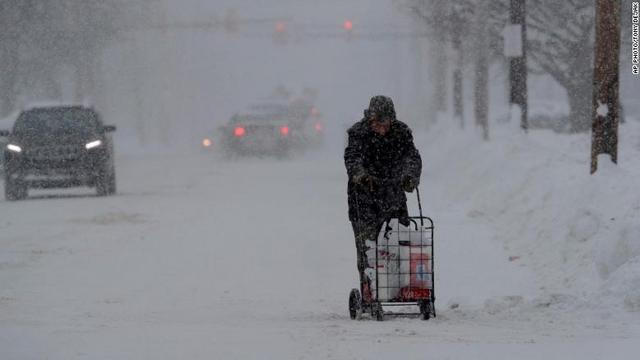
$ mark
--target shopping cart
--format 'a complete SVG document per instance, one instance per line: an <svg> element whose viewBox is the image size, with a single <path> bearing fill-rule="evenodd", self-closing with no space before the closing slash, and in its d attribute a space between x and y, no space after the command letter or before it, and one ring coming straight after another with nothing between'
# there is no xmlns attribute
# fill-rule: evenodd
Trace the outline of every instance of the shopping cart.
<svg viewBox="0 0 640 360"><path fill-rule="evenodd" d="M367 241L367 255L369 267L364 271L370 282L369 289L363 289L366 285L361 284L360 289L352 289L349 296L349 311L351 319L360 319L363 314L369 314L378 321L384 320L384 315L421 315L422 319L427 320L436 316L434 284L434 227L432 219L422 215L419 190L415 189L418 201L419 215L410 217L408 226L404 225L397 219L388 219L382 226L376 241ZM417 306L420 312L397 312L389 311L385 312L385 308L394 307L415 307Z"/></svg>

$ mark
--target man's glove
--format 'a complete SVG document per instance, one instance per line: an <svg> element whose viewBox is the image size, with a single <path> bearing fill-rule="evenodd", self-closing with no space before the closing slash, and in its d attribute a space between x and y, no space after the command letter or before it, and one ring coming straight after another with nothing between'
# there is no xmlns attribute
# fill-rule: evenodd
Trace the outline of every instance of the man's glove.
<svg viewBox="0 0 640 360"><path fill-rule="evenodd" d="M378 179L374 176L370 175L365 172L363 172L356 175L354 175L352 179L354 183L369 191L373 191L374 187L378 184Z"/></svg>
<svg viewBox="0 0 640 360"><path fill-rule="evenodd" d="M407 192L411 193L417 186L417 182L413 177L406 175L402 180L401 184L404 191Z"/></svg>

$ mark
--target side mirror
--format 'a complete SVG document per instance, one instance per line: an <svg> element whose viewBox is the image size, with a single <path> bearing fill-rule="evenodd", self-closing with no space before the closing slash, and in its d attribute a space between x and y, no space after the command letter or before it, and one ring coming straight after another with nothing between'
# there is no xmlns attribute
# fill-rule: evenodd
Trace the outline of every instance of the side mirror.
<svg viewBox="0 0 640 360"><path fill-rule="evenodd" d="M0 130L0 137L7 137L11 135L9 134L11 134L9 130Z"/></svg>
<svg viewBox="0 0 640 360"><path fill-rule="evenodd" d="M106 132L115 132L116 130L116 126L114 125L106 125L103 128L105 133Z"/></svg>

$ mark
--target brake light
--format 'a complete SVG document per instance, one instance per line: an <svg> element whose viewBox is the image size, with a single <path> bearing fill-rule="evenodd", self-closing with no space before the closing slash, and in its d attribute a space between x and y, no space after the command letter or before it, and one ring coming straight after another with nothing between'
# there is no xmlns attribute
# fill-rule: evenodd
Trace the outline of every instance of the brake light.
<svg viewBox="0 0 640 360"><path fill-rule="evenodd" d="M323 130L323 124L319 122L315 123L314 127L317 132L322 132Z"/></svg>
<svg viewBox="0 0 640 360"><path fill-rule="evenodd" d="M246 132L244 128L242 127L236 127L234 130L234 134L236 137L240 137L244 136Z"/></svg>
<svg viewBox="0 0 640 360"><path fill-rule="evenodd" d="M281 135L286 136L289 134L289 127L285 126L282 126L280 129L280 131Z"/></svg>

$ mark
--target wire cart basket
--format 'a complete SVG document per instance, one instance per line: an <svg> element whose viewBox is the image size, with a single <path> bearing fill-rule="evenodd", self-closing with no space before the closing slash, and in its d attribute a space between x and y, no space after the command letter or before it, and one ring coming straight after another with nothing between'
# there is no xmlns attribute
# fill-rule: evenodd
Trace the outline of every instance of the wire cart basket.
<svg viewBox="0 0 640 360"><path fill-rule="evenodd" d="M382 226L376 241L367 241L367 255L369 267L364 271L369 280L370 285L361 284L360 289L352 289L349 296L349 311L351 319L360 319L363 314L369 314L378 321L384 320L385 315L400 316L415 315L419 314L425 321L436 316L434 284L434 227L432 219L422 215L419 193L416 188L417 193L420 215L409 217L408 223L403 224L397 219L388 219ZM420 312L405 312L385 311L385 308L396 307L405 307L416 306Z"/></svg>

